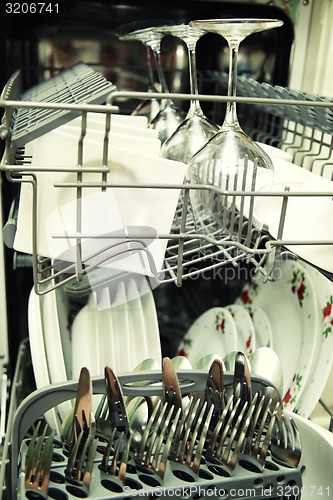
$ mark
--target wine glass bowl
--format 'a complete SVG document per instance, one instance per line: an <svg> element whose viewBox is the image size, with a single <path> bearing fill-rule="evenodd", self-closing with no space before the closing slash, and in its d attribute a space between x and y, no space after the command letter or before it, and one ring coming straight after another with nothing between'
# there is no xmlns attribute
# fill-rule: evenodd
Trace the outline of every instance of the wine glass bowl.
<svg viewBox="0 0 333 500"><path fill-rule="evenodd" d="M166 158L184 162L187 162L214 134L218 132L219 127L208 119L204 114L198 99L194 97L191 101L189 109L185 118L175 131L163 144L161 150L161 155ZM184 42L187 48L188 54L190 85L190 90L191 94L197 96L198 92L196 61L196 44L199 38L206 33L205 31L191 27L190 25L183 24L172 26L165 26L154 28L154 32L171 35L180 39Z"/></svg>
<svg viewBox="0 0 333 500"><path fill-rule="evenodd" d="M158 76L162 93L168 93L169 91L167 83L162 66L161 59L161 41L165 34L155 32L153 25L141 28L131 29L127 33L125 30L118 29L118 38L123 41L140 41L147 47L151 49L155 57ZM162 143L169 137L183 120L186 114L179 108L175 104L171 99L162 99L158 111L155 116L153 116L149 123L149 127L157 130L160 139ZM155 23L157 25L161 23L164 25L169 25L165 22L159 21ZM135 24L131 23L127 26L134 28ZM151 76L151 71L147 65Z"/></svg>
<svg viewBox="0 0 333 500"><path fill-rule="evenodd" d="M221 19L192 20L189 24L194 28L203 30L207 32L216 33L226 38L228 41L234 39L238 44L245 38L251 34L282 26L284 21L278 19L244 18L223 18Z"/></svg>
<svg viewBox="0 0 333 500"><path fill-rule="evenodd" d="M204 189L190 189L190 199L197 232L208 237L212 237L214 241L230 240L252 248L259 242L262 221L256 218L254 193L260 191L269 191L272 185L274 173L274 168L270 157L242 129L238 121L235 101L231 98L236 96L238 47L243 39L253 33L281 26L284 22L273 19L211 19L193 21L189 24L197 29L220 34L226 39L229 47L229 61L228 100L223 124L219 132L210 139L189 161L187 176L190 184L207 186ZM236 245L235 255L242 255L241 247Z"/></svg>

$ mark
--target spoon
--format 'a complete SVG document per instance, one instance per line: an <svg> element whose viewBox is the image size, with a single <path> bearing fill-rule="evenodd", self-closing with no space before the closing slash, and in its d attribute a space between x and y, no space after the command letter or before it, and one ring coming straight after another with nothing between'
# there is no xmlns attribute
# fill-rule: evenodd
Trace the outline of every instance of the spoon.
<svg viewBox="0 0 333 500"><path fill-rule="evenodd" d="M251 376L250 374L251 370L251 366L245 354L238 350L235 357L234 372L234 402L235 404L239 398L241 402L240 404L241 408L246 402L250 405L252 398Z"/></svg>
<svg viewBox="0 0 333 500"><path fill-rule="evenodd" d="M179 408L182 408L182 397L178 377L176 373L175 369L170 358L165 356L162 361L162 370L163 392L164 402L166 402L169 407L173 406L175 410L175 414Z"/></svg>

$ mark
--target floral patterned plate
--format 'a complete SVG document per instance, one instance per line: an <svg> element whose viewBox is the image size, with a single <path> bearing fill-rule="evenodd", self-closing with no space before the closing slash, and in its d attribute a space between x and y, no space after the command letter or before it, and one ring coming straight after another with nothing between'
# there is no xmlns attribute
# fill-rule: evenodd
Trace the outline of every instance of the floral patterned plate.
<svg viewBox="0 0 333 500"><path fill-rule="evenodd" d="M273 338L271 326L267 315L262 308L254 305L242 304L249 312L249 313L254 325L255 335L255 348L257 349L261 347L268 347L273 348ZM242 303L241 299L237 299L236 301L237 305Z"/></svg>
<svg viewBox="0 0 333 500"><path fill-rule="evenodd" d="M191 326L185 335L178 350L178 354L188 357L193 366L199 359L208 354L217 354L222 358L228 353L237 349L237 331L236 324L230 312L224 307L214 307L209 309L199 316Z"/></svg>
<svg viewBox="0 0 333 500"><path fill-rule="evenodd" d="M301 395L310 372L311 365L315 350L316 340L314 333L317 327L318 320L317 301L314 286L307 271L298 261L292 260L280 261L280 265L276 272L280 274L280 279L274 282L263 282L263 277L259 275L243 288L240 299L242 303L261 307L267 315L272 329L274 350L279 357L283 371L284 386L283 393L284 408L293 411Z"/></svg>
<svg viewBox="0 0 333 500"><path fill-rule="evenodd" d="M246 308L241 305L232 304L227 306L227 308L232 315L235 321L237 330L237 337L238 341L237 346L237 350L242 352L248 356L256 349L256 337L255 333L254 324L252 320L249 312Z"/></svg>
<svg viewBox="0 0 333 500"><path fill-rule="evenodd" d="M313 361L306 386L296 407L295 411L302 416L309 417L314 409L318 401L327 382L332 367L333 357L333 285L329 280L313 267L305 263L302 263L312 280L316 290L318 309L318 325L315 334L317 342Z"/></svg>

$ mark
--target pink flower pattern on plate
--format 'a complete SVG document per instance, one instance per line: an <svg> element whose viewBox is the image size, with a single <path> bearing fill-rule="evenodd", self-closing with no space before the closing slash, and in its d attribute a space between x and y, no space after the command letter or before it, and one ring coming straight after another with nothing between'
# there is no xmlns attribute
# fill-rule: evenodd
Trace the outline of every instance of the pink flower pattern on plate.
<svg viewBox="0 0 333 500"><path fill-rule="evenodd" d="M225 317L222 311L221 313L217 314L215 320L215 327L217 331L221 331L222 334L226 333L225 332Z"/></svg>
<svg viewBox="0 0 333 500"><path fill-rule="evenodd" d="M322 311L323 315L323 332L322 332L324 337L327 338L329 334L333 333L333 296L331 295L324 308Z"/></svg>
<svg viewBox="0 0 333 500"><path fill-rule="evenodd" d="M305 284L305 277L304 272L300 271L301 270L296 270L294 271L293 272L293 276L291 282L292 286L291 291L296 295L300 306L302 307L304 298L305 292L307 288Z"/></svg>
<svg viewBox="0 0 333 500"><path fill-rule="evenodd" d="M290 404L294 404L295 403L297 398L297 394L300 390L302 386L302 380L303 376L297 373L295 373L293 379L291 387L289 387L283 399L283 403L285 408Z"/></svg>

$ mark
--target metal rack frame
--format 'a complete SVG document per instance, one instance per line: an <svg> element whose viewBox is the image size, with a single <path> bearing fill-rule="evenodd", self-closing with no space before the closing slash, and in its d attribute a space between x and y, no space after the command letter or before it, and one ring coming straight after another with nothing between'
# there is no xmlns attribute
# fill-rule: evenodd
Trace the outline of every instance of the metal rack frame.
<svg viewBox="0 0 333 500"><path fill-rule="evenodd" d="M135 251L144 253L148 258L151 274L158 283L172 282L181 287L184 279L193 277L205 271L231 264L237 268L240 261L245 261L254 265L267 279L272 280L275 261L272 255L280 257L287 245L332 245L333 241L287 240L283 239L283 229L289 200L294 196L311 197L318 196L318 192L298 193L288 191L288 187L282 192L228 191L228 195L243 197L278 197L283 199L278 235L276 240L264 231L261 238L250 246L241 239L222 239L199 234L195 230L189 204L190 191L196 189L212 191L221 195L226 194L220 189L212 185L170 184L112 184L107 182L108 164L109 133L112 116L119 108L113 104L118 100L131 99L178 99L189 101L197 96L189 94L165 94L153 92L129 92L115 91L108 95L107 105L71 104L9 100L11 93L17 94L19 78L17 73L7 85L0 103L5 110L4 122L1 128L1 137L6 140L6 148L0 167L11 182L18 183L29 182L33 190L32 250L33 278L36 293L43 294L65 283L72 282L80 282L86 274L97 269L86 267L81 257L80 245L83 238L98 238L98 235L85 235L80 232L80 223L82 200L82 190L87 188L114 189L124 188L175 189L183 191L182 202L178 209L178 218L181 222L167 234L159 234L157 238L169 240L164 262L164 269L158 271L144 243L145 236L129 238ZM14 119L12 110L41 109L46 111L63 110L81 115L81 132L78 144L78 167L68 168L60 166L56 168L36 167L15 159L16 149L11 137L11 129ZM53 183L58 189L77 188L77 233L65 236L76 239L77 243L76 261L71 263L67 268L57 271L49 260L38 254L37 231L37 206L38 172L76 172L78 182L68 183ZM255 105L264 111L291 121L300 115L309 128L318 127L322 123L322 133L326 133L333 120L333 101L320 99L316 101L303 98L304 94L299 94L300 99L295 99L295 94L287 91L281 92L283 98L270 96L280 94L276 91L269 96L267 84L260 84L257 95L264 85L267 92L264 97L236 97L199 95L200 100L223 104L232 100L238 103ZM90 112L102 113L105 118L105 133L103 141L103 159L99 168L82 167L83 152L87 115ZM85 173L101 173L100 182L91 183L84 180ZM212 249L210 259L198 251L203 242ZM252 213L243 225L243 231L249 232L252 225ZM320 193L320 196L332 197L333 191ZM116 259L123 250L117 248L115 254ZM246 86L241 79L241 85L250 91L250 85ZM104 256L102 254L99 262L103 263ZM193 270L193 264L199 267ZM63 235L54 235L59 238Z"/></svg>

